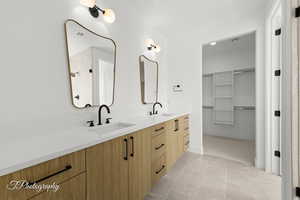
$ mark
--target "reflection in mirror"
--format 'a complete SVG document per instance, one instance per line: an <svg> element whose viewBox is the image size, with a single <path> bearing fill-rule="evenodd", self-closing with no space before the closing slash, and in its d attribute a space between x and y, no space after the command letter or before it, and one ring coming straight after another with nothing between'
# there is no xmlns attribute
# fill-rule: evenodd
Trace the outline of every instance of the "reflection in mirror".
<svg viewBox="0 0 300 200"><path fill-rule="evenodd" d="M114 96L115 74L116 50L115 42L111 39L99 35L89 30L74 20L68 20L65 24L66 35L68 51L70 77L72 100L74 106L78 108L83 108L102 105L102 104L111 105L113 104Z"/></svg>
<svg viewBox="0 0 300 200"><path fill-rule="evenodd" d="M141 89L141 95L143 104L151 104L157 102L158 98L158 62L151 60L144 56L140 56L139 58L140 68Z"/></svg>

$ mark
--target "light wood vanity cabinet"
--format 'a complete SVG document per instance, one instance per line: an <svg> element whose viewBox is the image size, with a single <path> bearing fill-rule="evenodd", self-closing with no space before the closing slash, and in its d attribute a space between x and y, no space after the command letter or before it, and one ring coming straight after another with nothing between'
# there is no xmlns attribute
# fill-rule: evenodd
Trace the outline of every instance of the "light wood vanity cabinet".
<svg viewBox="0 0 300 200"><path fill-rule="evenodd" d="M50 185L54 183L58 184L63 183L69 186L65 187L69 189L61 190L58 195L62 196L69 195L71 187L77 188L74 184L68 185L68 181L72 178L80 174L82 174L86 171L85 166L85 150L77 152L55 159L51 160L29 168L24 169L20 171L4 176L0 177L0 200L26 200L31 198L36 195L39 195L39 193L44 192L44 197L46 193L50 194L55 192L46 192L44 191L38 192L35 190L22 189L18 190L8 190L7 185L13 181L20 181L24 180L30 183L44 184L48 184ZM58 198L54 198L55 194L53 194L50 199L60 199ZM75 197L70 200L77 200ZM85 181L79 184L85 184ZM81 182L81 179L77 180Z"/></svg>
<svg viewBox="0 0 300 200"><path fill-rule="evenodd" d="M152 127L152 154L152 186L164 175L166 174L167 165L166 156L166 137L167 127L165 123L163 123Z"/></svg>
<svg viewBox="0 0 300 200"><path fill-rule="evenodd" d="M189 143L189 120L188 115L173 120L150 127L134 133L111 140L80 151L51 160L29 168L24 169L14 173L0 177L0 200L26 200L30 199L35 200L143 200L146 194L150 191L152 186L170 169L188 147ZM50 184L57 183L60 187L57 192L48 192L44 191L40 192L24 189L11 191L6 188L8 183L12 180L24 180L41 184Z"/></svg>
<svg viewBox="0 0 300 200"><path fill-rule="evenodd" d="M151 135L150 133L151 129L145 129L135 133L128 136L130 142L129 143L130 150L129 151L129 200L143 200L145 196L151 189Z"/></svg>
<svg viewBox="0 0 300 200"><path fill-rule="evenodd" d="M151 187L151 136L148 128L144 130L122 137L113 140L87 149L87 200L142 200L146 194L150 191Z"/></svg>
<svg viewBox="0 0 300 200"><path fill-rule="evenodd" d="M86 174L84 173L82 174L77 176L67 181L60 184L60 189L56 192L44 192L39 195L35 196L29 200L82 200L86 199Z"/></svg>
<svg viewBox="0 0 300 200"><path fill-rule="evenodd" d="M120 137L110 141L100 144L87 149L86 154L87 178L87 200L128 200L128 171L129 167L128 162L128 155L127 151L128 143L128 137Z"/></svg>
<svg viewBox="0 0 300 200"><path fill-rule="evenodd" d="M172 120L171 120L166 123L167 129L167 167L169 171L176 162L188 148L189 138L189 117L190 116L186 115L179 118Z"/></svg>

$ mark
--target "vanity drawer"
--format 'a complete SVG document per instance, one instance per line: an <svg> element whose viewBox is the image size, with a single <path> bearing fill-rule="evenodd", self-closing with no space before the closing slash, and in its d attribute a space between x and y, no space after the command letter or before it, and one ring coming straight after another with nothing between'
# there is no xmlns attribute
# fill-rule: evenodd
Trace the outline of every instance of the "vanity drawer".
<svg viewBox="0 0 300 200"><path fill-rule="evenodd" d="M184 151L186 152L189 147L190 141L189 135L185 135L184 138Z"/></svg>
<svg viewBox="0 0 300 200"><path fill-rule="evenodd" d="M7 190L6 187L11 181L21 181L23 180L29 183L46 184L53 184L54 182L57 184L61 183L85 171L85 150L77 152L55 159L51 160L29 168L4 176L0 177L0 199L7 200L15 200L13 199L23 200L27 199L39 193L34 190L23 189L17 190Z"/></svg>
<svg viewBox="0 0 300 200"><path fill-rule="evenodd" d="M166 132L166 127L165 123L161 123L163 124L156 125L152 127L152 136L154 137L161 134Z"/></svg>
<svg viewBox="0 0 300 200"><path fill-rule="evenodd" d="M161 156L162 154L166 152L166 133L164 132L158 135L152 136L152 160L154 160Z"/></svg>
<svg viewBox="0 0 300 200"><path fill-rule="evenodd" d="M163 154L162 156L158 158L155 162L152 163L152 185L154 185L160 178L166 174L166 168L167 170L166 161L166 154Z"/></svg>
<svg viewBox="0 0 300 200"><path fill-rule="evenodd" d="M188 131L189 127L189 117L190 116L186 115L182 117L180 117L179 122L180 126L183 131Z"/></svg>
<svg viewBox="0 0 300 200"><path fill-rule="evenodd" d="M59 189L55 192L52 191L48 192L44 192L30 199L31 200L85 200L86 198L86 173L83 173L59 185Z"/></svg>

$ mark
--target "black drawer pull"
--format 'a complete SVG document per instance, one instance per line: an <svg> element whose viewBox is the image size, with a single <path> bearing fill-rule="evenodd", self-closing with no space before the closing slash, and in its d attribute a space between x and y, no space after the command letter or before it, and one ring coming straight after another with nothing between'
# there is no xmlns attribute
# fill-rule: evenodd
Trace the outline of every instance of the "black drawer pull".
<svg viewBox="0 0 300 200"><path fill-rule="evenodd" d="M124 141L125 143L125 153L124 160L128 160L128 141L125 137Z"/></svg>
<svg viewBox="0 0 300 200"><path fill-rule="evenodd" d="M29 182L28 185L33 185L43 181L57 175L67 171L73 168L72 167L71 165L68 165L64 168L66 169L63 169L57 172L47 176L38 180L33 182Z"/></svg>
<svg viewBox="0 0 300 200"><path fill-rule="evenodd" d="M155 150L158 150L162 148L165 144L161 144L160 146L155 148Z"/></svg>
<svg viewBox="0 0 300 200"><path fill-rule="evenodd" d="M161 128L155 130L155 132L157 132L165 129L163 128L165 127L161 127Z"/></svg>
<svg viewBox="0 0 300 200"><path fill-rule="evenodd" d="M187 120L190 118L188 117L183 118L186 120Z"/></svg>
<svg viewBox="0 0 300 200"><path fill-rule="evenodd" d="M186 146L190 144L190 141L187 141L185 144Z"/></svg>
<svg viewBox="0 0 300 200"><path fill-rule="evenodd" d="M156 174L159 174L165 167L165 165L163 165L161 169L157 171L156 170Z"/></svg>
<svg viewBox="0 0 300 200"><path fill-rule="evenodd" d="M186 130L185 131L189 130L189 127L188 127L184 129Z"/></svg>

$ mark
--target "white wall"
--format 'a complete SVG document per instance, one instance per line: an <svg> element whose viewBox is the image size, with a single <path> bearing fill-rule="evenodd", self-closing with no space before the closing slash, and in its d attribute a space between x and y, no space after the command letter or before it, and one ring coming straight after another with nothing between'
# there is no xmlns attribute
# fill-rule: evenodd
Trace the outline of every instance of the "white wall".
<svg viewBox="0 0 300 200"><path fill-rule="evenodd" d="M137 1L131 2L114 0L106 1L96 1L100 6L113 8L117 14L117 21L113 24L103 24L101 18L93 20L86 9L79 5L79 0L65 0L42 1L33 0L31 1L8 1L2 2L0 10L1 35L0 40L0 49L3 56L0 61L1 118L1 137L8 134L10 138L25 136L24 132L42 134L47 126L48 131L74 126L91 118L95 117L96 113L76 110L71 106L63 24L66 19L73 18L97 32L103 35L112 37L117 43L117 83L115 104L112 108L114 119L128 117L128 113L145 114L152 108L141 104L138 64L138 56L145 51L144 40L150 36L161 45L162 50L159 56L160 66L160 100L166 105L170 102L172 110L191 110L191 150L198 152L202 152L202 49L202 45L214 40L218 40L250 32L256 31L257 37L256 65L257 69L256 83L262 86L257 89L257 134L260 138L257 144L259 152L264 150L264 105L259 102L264 102L264 24L262 20L265 2L260 0L243 0L221 1L217 0L188 2L183 7L182 2L170 0L160 1ZM171 92L172 83L179 81L184 84L184 92L180 93ZM256 163L260 167L264 167L264 156L259 156ZM162 83L169 82L169 87ZM13 8L13 14L9 8Z"/></svg>
<svg viewBox="0 0 300 200"><path fill-rule="evenodd" d="M263 169L265 165L265 154L264 101L265 84L264 67L264 8L261 4L260 7L256 7L259 2L253 1L231 1L232 7L223 2L213 0L204 5L197 7L197 13L202 13L202 15L197 17L198 23L193 24L193 31L184 31L189 29L181 26L177 31L173 31L172 34L167 35L169 48L168 55L168 60L170 73L169 78L171 86L176 80L183 80L186 90L182 93L173 93L169 87L169 97L170 109L189 109L192 111L191 116L191 151L198 152L203 152L202 149L202 45L206 44L212 41L227 39L237 35L241 35L256 31L256 85L258 85L256 92L256 136L257 140L256 145L256 166ZM188 27L192 24L188 22Z"/></svg>
<svg viewBox="0 0 300 200"><path fill-rule="evenodd" d="M158 57L160 64L160 100L166 108L167 99L166 90L167 76L165 56L166 40L154 27L145 27L143 23L143 14L146 8L143 4L113 0L107 1L96 1L100 6L113 8L118 16L115 24L104 24L101 18L93 19L88 12L87 8L81 6L78 0L62 0L44 1L33 0L31 1L8 1L2 2L0 10L1 35L0 40L0 51L2 55L0 62L0 85L1 97L0 134L1 140L25 137L29 134L38 134L77 126L92 118L96 120L96 111L77 110L72 106L71 101L64 29L64 23L69 17L77 20L82 24L100 34L114 39L117 44L117 59L115 104L111 107L114 121L136 115L145 115L151 110L151 106L142 105L140 97L139 65L138 58L145 50L144 40L150 36L161 45L162 50ZM15 8L13 15L10 8Z"/></svg>

